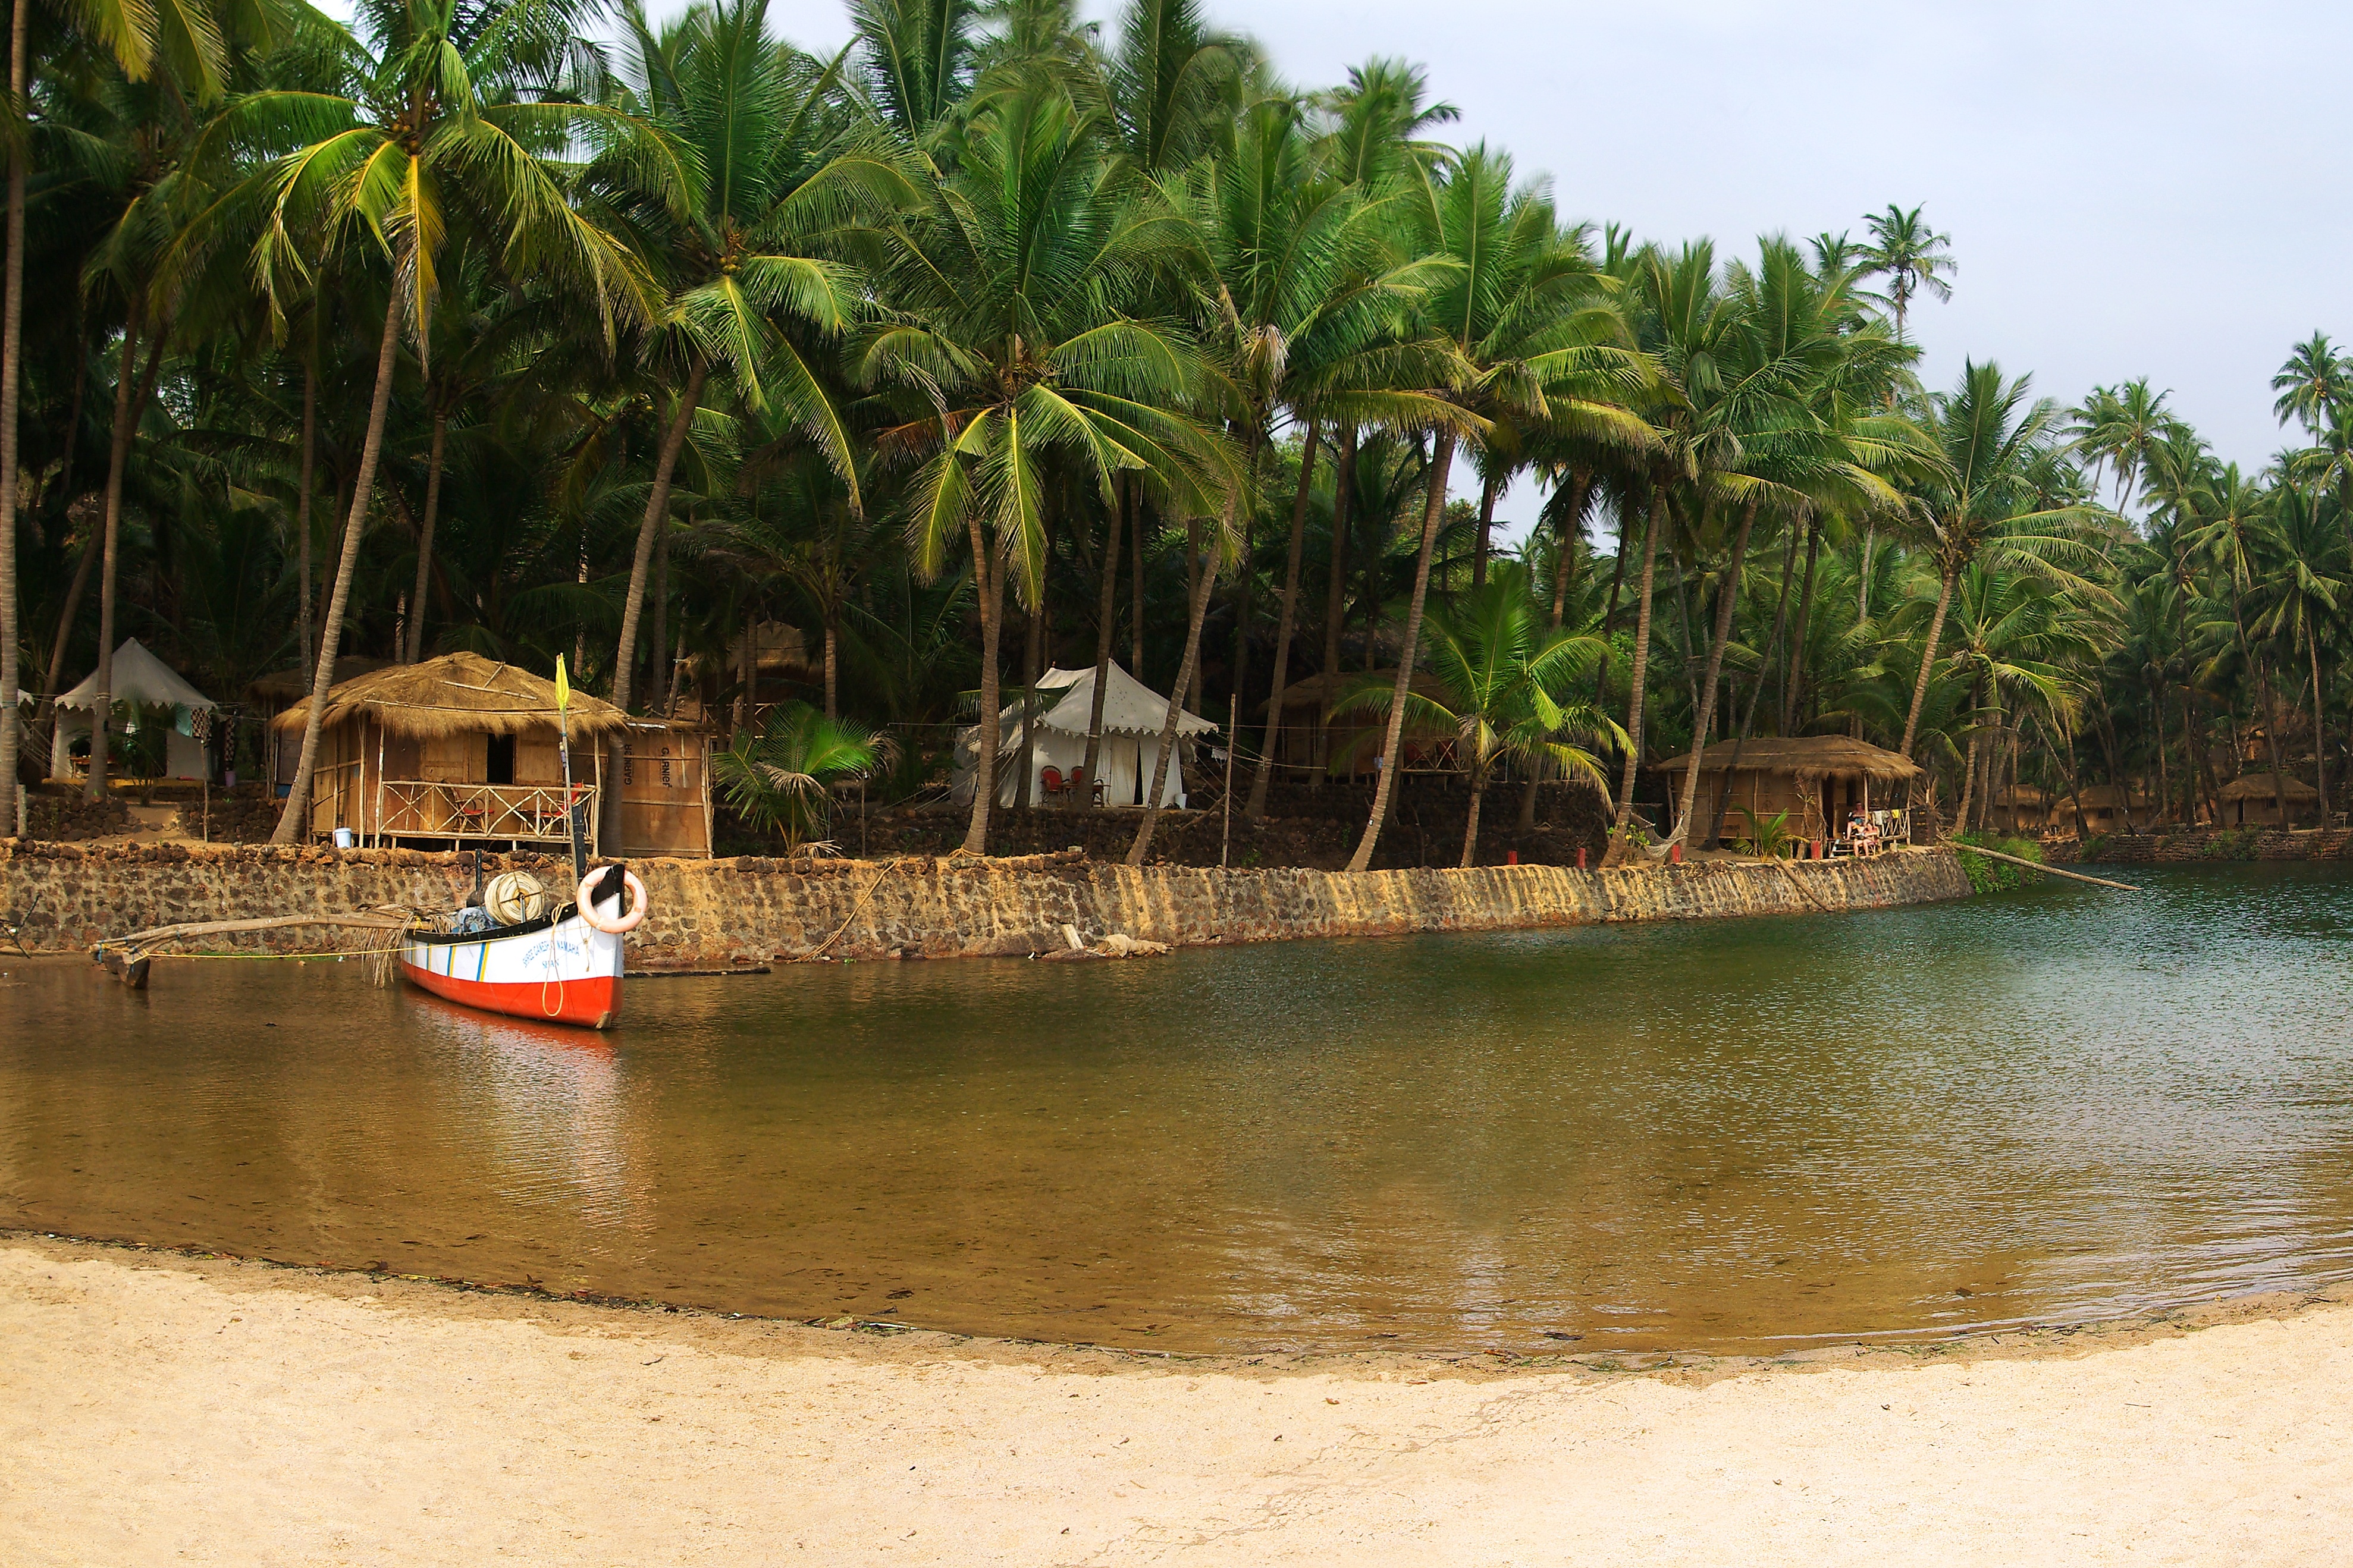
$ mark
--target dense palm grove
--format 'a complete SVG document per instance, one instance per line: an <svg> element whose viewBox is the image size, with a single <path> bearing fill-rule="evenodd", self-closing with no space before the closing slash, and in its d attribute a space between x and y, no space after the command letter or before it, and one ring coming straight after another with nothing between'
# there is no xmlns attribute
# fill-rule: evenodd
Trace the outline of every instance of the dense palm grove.
<svg viewBox="0 0 2353 1568"><path fill-rule="evenodd" d="M1849 732L1912 755L1931 771L1915 803L1973 827L2030 784L2063 802L2099 783L2143 821L2221 815L2220 788L2243 770L2300 775L2328 805L2346 725L2353 365L2321 336L2295 350L2277 378L2278 413L2301 441L2258 475L2221 463L2145 382L2092 393L2080 409L2036 397L2026 375L1970 363L1953 386L1924 387L1906 321L1947 290L1951 256L1915 209L1865 219L1858 237L1650 244L1560 212L1503 151L1440 140L1453 113L1419 73L1377 59L1312 92L1280 81L1187 0L1133 0L1108 30L1082 25L1063 0L854 0L855 42L831 59L779 39L759 0L703 5L662 26L573 0L364 0L353 28L286 0L156 9L16 0L0 561L0 709L99 674L135 634L203 688L230 700L286 666L324 687L339 653L410 661L465 648L547 670L641 713L687 704L739 731L736 776L869 772L876 799L936 798L946 735L976 714L982 731L966 845L987 846L1000 714L1047 668L1113 660L1219 722L1239 714L1234 802L1244 817L1361 764L1324 742L1278 766L1263 716L1286 712L1319 735L1334 707L1368 710L1358 752L1442 760L1467 791L1462 859L1481 853L1480 805L1505 783L1525 828L1544 801L1582 792L1620 830L1703 841L1694 772L1659 779L1645 767L1695 739ZM749 626L788 623L807 634L807 678L790 689L747 690ZM0 763L46 761L47 708L0 737ZM1366 864L1402 770L1378 769L1355 864ZM125 735L94 747L89 788L129 764ZM249 770L259 729L232 725L223 762ZM1319 673L1320 707L1285 710L1280 692Z"/></svg>

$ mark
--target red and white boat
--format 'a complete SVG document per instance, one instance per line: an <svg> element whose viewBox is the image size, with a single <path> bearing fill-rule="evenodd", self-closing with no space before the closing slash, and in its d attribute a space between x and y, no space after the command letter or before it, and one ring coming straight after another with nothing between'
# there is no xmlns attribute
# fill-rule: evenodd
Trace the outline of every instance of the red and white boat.
<svg viewBox="0 0 2353 1568"><path fill-rule="evenodd" d="M565 906L549 918L479 933L408 933L398 962L403 976L421 989L467 1005L510 1016L600 1029L610 1027L618 1018L624 967L623 937L593 928L573 906Z"/></svg>

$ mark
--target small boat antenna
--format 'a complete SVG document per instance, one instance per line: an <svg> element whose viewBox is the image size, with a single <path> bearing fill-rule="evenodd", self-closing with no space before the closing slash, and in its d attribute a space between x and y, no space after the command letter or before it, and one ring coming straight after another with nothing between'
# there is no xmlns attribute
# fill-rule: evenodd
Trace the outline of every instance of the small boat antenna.
<svg viewBox="0 0 2353 1568"><path fill-rule="evenodd" d="M554 679L555 699L559 720L559 746L565 793L566 819L575 887L578 886L586 876L586 858L582 841L580 823L580 802L575 798L569 752L568 720L570 688L564 658L560 654L556 661Z"/></svg>

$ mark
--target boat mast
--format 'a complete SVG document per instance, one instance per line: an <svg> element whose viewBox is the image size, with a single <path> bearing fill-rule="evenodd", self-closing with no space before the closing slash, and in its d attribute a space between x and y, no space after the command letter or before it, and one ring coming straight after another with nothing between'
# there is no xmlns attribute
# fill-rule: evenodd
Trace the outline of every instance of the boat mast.
<svg viewBox="0 0 2353 1568"><path fill-rule="evenodd" d="M586 859L582 842L579 817L579 803L575 797L568 740L568 711L570 690L564 657L560 653L556 660L554 681L556 704L559 720L559 748L565 786L565 814L575 887L584 881L586 874Z"/></svg>

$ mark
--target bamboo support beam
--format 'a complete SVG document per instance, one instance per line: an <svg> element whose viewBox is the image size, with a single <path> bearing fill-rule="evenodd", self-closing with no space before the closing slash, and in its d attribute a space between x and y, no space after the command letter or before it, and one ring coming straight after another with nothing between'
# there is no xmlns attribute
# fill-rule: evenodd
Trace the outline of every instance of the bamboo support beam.
<svg viewBox="0 0 2353 1568"><path fill-rule="evenodd" d="M2051 875L2114 889L2138 892L2144 889L2075 872L1974 846L1956 844L1951 847L1957 852L1979 855Z"/></svg>
<svg viewBox="0 0 2353 1568"><path fill-rule="evenodd" d="M406 913L364 912L326 916L271 916L227 921L183 923L148 930L100 942L100 950L144 949L161 942L191 937L315 926L332 926L397 931L406 928L413 918Z"/></svg>

